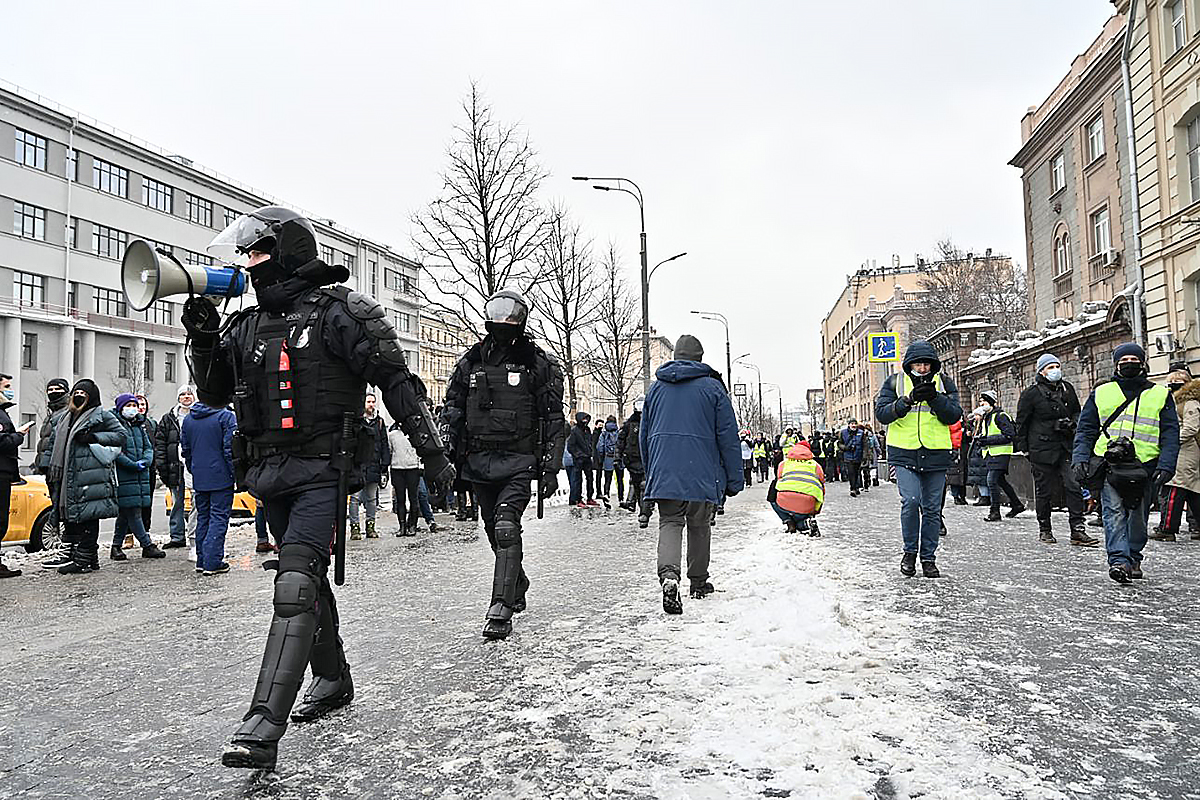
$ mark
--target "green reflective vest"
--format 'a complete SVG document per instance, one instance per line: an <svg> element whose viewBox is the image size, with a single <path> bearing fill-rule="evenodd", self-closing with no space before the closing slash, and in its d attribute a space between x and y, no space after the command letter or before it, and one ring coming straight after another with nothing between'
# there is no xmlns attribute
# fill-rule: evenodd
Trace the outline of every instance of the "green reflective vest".
<svg viewBox="0 0 1200 800"><path fill-rule="evenodd" d="M988 456L1011 455L1014 451L1012 442L1001 445L990 445L983 448L983 455ZM988 423L985 434L987 436L995 436L1002 435L1002 431L996 422L996 419L1001 412L995 409L989 416Z"/></svg>
<svg viewBox="0 0 1200 800"><path fill-rule="evenodd" d="M949 450L953 449L949 425L942 423L936 416L927 402L922 402L914 405L906 415L888 425L887 445L906 450L916 450L922 448L933 450ZM904 372L899 372L896 377L897 397L906 396L912 391L913 385L910 377ZM940 374L936 374L933 379L939 392L944 389Z"/></svg>
<svg viewBox="0 0 1200 800"><path fill-rule="evenodd" d="M817 503L816 510L819 512L823 503L824 490L820 480L817 475L817 463L812 460L796 460L786 459L782 465L782 471L776 483L776 491L801 493L814 497Z"/></svg>
<svg viewBox="0 0 1200 800"><path fill-rule="evenodd" d="M1156 459L1160 452L1160 415L1169 397L1168 388L1158 385L1154 385L1146 389L1115 418L1108 428L1107 434L1098 437L1093 450L1094 455L1102 456L1107 448L1109 438L1114 439L1124 435L1133 441L1138 460L1143 462ZM1095 401L1101 426L1125 400L1124 392L1115 380L1100 385L1095 391Z"/></svg>

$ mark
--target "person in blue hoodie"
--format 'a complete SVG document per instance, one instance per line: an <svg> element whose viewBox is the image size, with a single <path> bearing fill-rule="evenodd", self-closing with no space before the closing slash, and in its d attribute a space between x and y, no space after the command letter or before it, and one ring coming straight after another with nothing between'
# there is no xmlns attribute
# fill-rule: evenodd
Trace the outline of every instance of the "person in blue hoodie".
<svg viewBox="0 0 1200 800"><path fill-rule="evenodd" d="M941 577L935 557L941 533L942 499L953 448L950 426L962 416L957 388L952 380L941 372L941 363L932 344L918 339L907 347L902 363L902 371L886 378L875 400L875 414L878 421L888 426L886 440L889 466L895 466L897 487L901 497L901 522L903 549L900 570L907 577L914 575L919 554L923 576L931 578Z"/></svg>
<svg viewBox="0 0 1200 800"><path fill-rule="evenodd" d="M681 615L683 609L679 591L682 554L682 535L685 525L688 533L687 571L691 598L700 599L715 590L709 580L711 516L717 505L745 488L735 411L718 372L702 362L703 349L699 339L685 334L676 341L674 359L659 367L644 400L639 435L641 453L647 480L643 497L659 505L658 575L662 589L664 612Z"/></svg>
<svg viewBox="0 0 1200 800"><path fill-rule="evenodd" d="M235 486L232 452L232 440L237 427L235 414L201 388L197 401L183 421L180 436L182 455L187 468L193 477L193 501L197 514L195 538L197 557L197 571L208 577L228 572L230 567L224 560L224 549Z"/></svg>

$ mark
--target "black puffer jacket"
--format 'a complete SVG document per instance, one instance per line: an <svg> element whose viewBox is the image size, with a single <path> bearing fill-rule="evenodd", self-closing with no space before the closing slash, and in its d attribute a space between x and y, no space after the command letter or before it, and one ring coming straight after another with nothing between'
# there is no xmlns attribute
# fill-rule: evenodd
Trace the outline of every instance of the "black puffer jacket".
<svg viewBox="0 0 1200 800"><path fill-rule="evenodd" d="M1018 404L1016 422L1016 449L1028 454L1030 462L1050 466L1059 464L1070 459L1076 425L1082 408L1074 387L1067 381L1052 382L1038 374L1034 384L1022 392ZM1064 428L1058 420L1069 420L1069 427Z"/></svg>
<svg viewBox="0 0 1200 800"><path fill-rule="evenodd" d="M121 450L126 439L124 428L115 415L99 406L100 398L98 389L92 380L82 379L71 389L86 391L89 397L88 405L74 418L64 417L59 421L65 425L70 419L70 427L64 431L62 424L55 429L47 445L47 455L52 456L55 443L60 432L70 437L65 449L65 461L58 496L54 498L62 520L77 523L116 517L118 512L115 454Z"/></svg>
<svg viewBox="0 0 1200 800"><path fill-rule="evenodd" d="M179 442L181 426L181 421L177 414L178 406L162 416L154 430L153 440L154 446L154 464L159 476L168 488L175 489L182 479L182 465L180 459Z"/></svg>
<svg viewBox="0 0 1200 800"><path fill-rule="evenodd" d="M15 425L11 419L7 410L15 404L8 402L0 402L0 483L4 491L8 491L7 485L19 479L18 452L25 438L24 434L17 432Z"/></svg>
<svg viewBox="0 0 1200 800"><path fill-rule="evenodd" d="M624 465L625 469L633 473L644 473L644 467L639 447L640 437L641 411L634 411L622 426L618 436L617 447L617 461Z"/></svg>
<svg viewBox="0 0 1200 800"><path fill-rule="evenodd" d="M40 427L37 448L37 455L33 466L36 473L40 475L45 475L49 464L43 461L42 454L47 451L47 446L62 412L64 412L69 401L69 394L65 394L53 402L47 404L47 415Z"/></svg>
<svg viewBox="0 0 1200 800"><path fill-rule="evenodd" d="M592 468L595 454L591 431L589 427L590 416L581 412L576 415L576 423L571 429L567 442L566 449L570 453L576 468Z"/></svg>

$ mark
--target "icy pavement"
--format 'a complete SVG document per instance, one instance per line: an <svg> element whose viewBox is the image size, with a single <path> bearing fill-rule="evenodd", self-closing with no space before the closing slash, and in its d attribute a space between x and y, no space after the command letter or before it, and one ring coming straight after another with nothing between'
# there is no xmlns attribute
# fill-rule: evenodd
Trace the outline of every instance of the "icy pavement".
<svg viewBox="0 0 1200 800"><path fill-rule="evenodd" d="M948 508L951 536L939 559L948 577L937 581L899 577L895 492L887 486L851 501L843 484L832 484L821 540L786 535L765 506L761 484L732 500L714 535L712 578L719 592L703 601L686 600L683 617L663 616L654 575L655 531L641 531L625 511L576 517L564 508L526 517L530 604L508 642L488 643L479 636L491 578L486 538L462 529L397 540L390 516L378 541L351 542L347 585L337 593L358 696L352 706L318 723L292 726L281 747L279 771L265 775L221 768L217 756L248 701L270 612L270 574L259 571L251 525L239 526L229 540L234 572L204 580L176 550L164 561L103 562L99 575L65 578L35 569L0 584L0 612L7 628L0 659L6 687L0 695L0 797L126 798L811 797L1192 797L1199 772L1189 751L1196 738L1197 578L1200 543L1150 544L1146 581L1123 589L1105 577L1102 552L1037 544L1033 516L986 529L977 508Z"/></svg>

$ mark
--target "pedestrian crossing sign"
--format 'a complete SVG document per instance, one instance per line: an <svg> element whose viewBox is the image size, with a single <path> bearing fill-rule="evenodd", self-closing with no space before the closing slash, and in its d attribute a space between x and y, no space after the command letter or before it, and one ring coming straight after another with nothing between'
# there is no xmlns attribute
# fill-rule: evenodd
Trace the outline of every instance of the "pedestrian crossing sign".
<svg viewBox="0 0 1200 800"><path fill-rule="evenodd" d="M869 363L881 363L896 362L898 358L898 334L894 332L868 333L869 345Z"/></svg>

